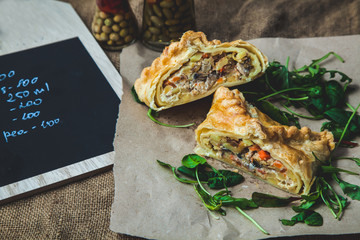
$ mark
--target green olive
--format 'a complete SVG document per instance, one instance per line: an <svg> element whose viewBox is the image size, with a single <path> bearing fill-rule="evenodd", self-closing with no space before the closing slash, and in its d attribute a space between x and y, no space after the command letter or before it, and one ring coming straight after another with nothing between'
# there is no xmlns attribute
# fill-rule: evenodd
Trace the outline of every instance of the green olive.
<svg viewBox="0 0 360 240"><path fill-rule="evenodd" d="M108 34L107 34L104 32L103 31L100 35L100 40L103 41L107 41L108 39Z"/></svg>
<svg viewBox="0 0 360 240"><path fill-rule="evenodd" d="M154 26L160 27L164 26L164 23L162 19L156 16L151 16L150 18L151 22L152 22L156 25Z"/></svg>
<svg viewBox="0 0 360 240"><path fill-rule="evenodd" d="M115 24L111 27L114 32L119 32L120 30L120 26L116 24Z"/></svg>
<svg viewBox="0 0 360 240"><path fill-rule="evenodd" d="M99 33L97 33L96 35L95 33L95 38L100 41L101 41L101 37Z"/></svg>
<svg viewBox="0 0 360 240"><path fill-rule="evenodd" d="M151 32L148 30L146 30L143 34L143 38L147 40L150 39L151 35Z"/></svg>
<svg viewBox="0 0 360 240"><path fill-rule="evenodd" d="M109 16L104 12L102 10L99 14L100 18L105 19Z"/></svg>
<svg viewBox="0 0 360 240"><path fill-rule="evenodd" d="M163 42L168 42L170 40L167 36L163 35L159 35L159 40Z"/></svg>
<svg viewBox="0 0 360 240"><path fill-rule="evenodd" d="M127 36L129 32L127 28L125 28L121 30L119 34L120 34L121 37L123 37Z"/></svg>
<svg viewBox="0 0 360 240"><path fill-rule="evenodd" d="M114 44L115 43L111 40L108 40L107 43L107 45L111 45L110 46Z"/></svg>
<svg viewBox="0 0 360 240"><path fill-rule="evenodd" d="M103 27L101 28L103 32L108 34L109 33L111 32L111 28L107 26L103 25L105 26L101 26Z"/></svg>
<svg viewBox="0 0 360 240"><path fill-rule="evenodd" d="M152 24L152 23L149 16L147 15L144 16L144 21L147 26L151 26Z"/></svg>
<svg viewBox="0 0 360 240"><path fill-rule="evenodd" d="M158 7L155 3L153 6L153 10L158 17L162 17L163 16L160 7L159 9L159 5Z"/></svg>
<svg viewBox="0 0 360 240"><path fill-rule="evenodd" d="M170 8L174 6L176 4L172 1L166 0L162 0L164 1L161 1L159 5L163 8Z"/></svg>
<svg viewBox="0 0 360 240"><path fill-rule="evenodd" d="M173 14L171 10L166 8L164 8L163 11L164 14L167 19L172 19L173 18Z"/></svg>
<svg viewBox="0 0 360 240"><path fill-rule="evenodd" d="M179 24L180 21L177 19L168 19L170 20L166 20L165 23L165 24L169 26L173 26Z"/></svg>
<svg viewBox="0 0 360 240"><path fill-rule="evenodd" d="M171 32L177 32L181 30L182 26L180 25L175 25L177 26L172 26L167 29Z"/></svg>
<svg viewBox="0 0 360 240"><path fill-rule="evenodd" d="M133 39L134 38L130 35L129 35L124 38L124 39L126 43L128 43L132 41Z"/></svg>
<svg viewBox="0 0 360 240"><path fill-rule="evenodd" d="M128 22L124 20L125 21L120 22L119 26L122 28L124 28L128 26Z"/></svg>
<svg viewBox="0 0 360 240"><path fill-rule="evenodd" d="M112 21L110 18L108 18L104 20L104 24L107 26L111 26L113 22Z"/></svg>
<svg viewBox="0 0 360 240"><path fill-rule="evenodd" d="M97 25L94 25L93 30L94 32L99 33L101 32L101 26Z"/></svg>
<svg viewBox="0 0 360 240"><path fill-rule="evenodd" d="M154 27L149 27L149 31L153 34L155 35L159 35L161 32L158 28Z"/></svg>
<svg viewBox="0 0 360 240"><path fill-rule="evenodd" d="M116 22L118 23L121 22L124 18L124 16L123 15L119 13L120 14L116 14L113 19L115 23Z"/></svg>
<svg viewBox="0 0 360 240"><path fill-rule="evenodd" d="M151 38L151 41L155 42L158 41L158 36L157 35L153 35Z"/></svg>
<svg viewBox="0 0 360 240"><path fill-rule="evenodd" d="M113 41L118 41L120 38L119 34L115 33L112 33L109 35L109 39Z"/></svg>
<svg viewBox="0 0 360 240"><path fill-rule="evenodd" d="M97 19L96 20L96 24L98 24L100 26L104 25L103 24L103 19L99 18Z"/></svg>

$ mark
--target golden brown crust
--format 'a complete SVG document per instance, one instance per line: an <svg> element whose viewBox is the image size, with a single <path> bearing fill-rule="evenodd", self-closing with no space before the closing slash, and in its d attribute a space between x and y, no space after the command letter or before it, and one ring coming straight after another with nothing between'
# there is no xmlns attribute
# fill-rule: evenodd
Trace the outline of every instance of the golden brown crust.
<svg viewBox="0 0 360 240"><path fill-rule="evenodd" d="M261 112L255 107L247 103L241 93L236 89L232 91L224 87L220 87L214 95L213 104L204 122L199 125L195 132L198 145L195 151L201 155L212 150L207 149L202 143L202 134L211 131L215 134L220 133L229 136L233 136L239 139L249 139L256 143L260 148L269 152L273 158L281 161L289 169L293 171L295 178L298 178L298 185L295 189L290 191L297 194L302 193L308 193L315 176L315 172L319 164L329 159L330 153L334 148L333 135L329 131L318 132L311 131L307 126L300 129L293 126L285 126L273 120L265 114ZM314 153L321 162L317 161L313 155ZM214 157L214 154L210 154L209 157Z"/></svg>
<svg viewBox="0 0 360 240"><path fill-rule="evenodd" d="M216 48L242 48L253 54L258 59L260 67L258 74L251 79L253 79L263 74L268 64L267 58L256 47L249 43L241 40L230 42L226 42L222 43L218 40L208 41L204 33L200 32L188 31L184 33L179 42L174 42L164 49L163 53L157 58L153 62L150 67L144 68L139 79L136 80L134 86L140 100L142 101L151 108L155 110L162 110L177 105L184 104L182 101L180 104L174 103L169 104L167 103L163 103L159 100L158 93L160 87L166 77L179 68L185 63L189 61L189 58L198 52L215 51ZM211 90L201 95L196 96L186 102L193 101L207 96L213 93L217 89L211 89ZM247 82L245 81L234 84L221 84L225 86L232 86L241 84Z"/></svg>

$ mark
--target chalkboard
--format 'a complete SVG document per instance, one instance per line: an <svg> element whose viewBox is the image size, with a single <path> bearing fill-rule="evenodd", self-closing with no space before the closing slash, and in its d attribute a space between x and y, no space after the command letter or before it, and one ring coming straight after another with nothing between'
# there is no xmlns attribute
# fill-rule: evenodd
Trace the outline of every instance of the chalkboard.
<svg viewBox="0 0 360 240"><path fill-rule="evenodd" d="M81 42L78 37L14 53L0 56L0 187L43 173L76 163L93 157L113 151L113 141L120 100Z"/></svg>

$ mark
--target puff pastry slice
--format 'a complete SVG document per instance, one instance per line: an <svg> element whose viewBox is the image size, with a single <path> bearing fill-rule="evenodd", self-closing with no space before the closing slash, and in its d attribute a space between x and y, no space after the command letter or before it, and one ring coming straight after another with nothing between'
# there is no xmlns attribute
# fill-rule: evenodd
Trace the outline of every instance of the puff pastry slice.
<svg viewBox="0 0 360 240"><path fill-rule="evenodd" d="M242 94L236 89L232 91L225 87L221 87L215 92L212 106L205 120L195 129L197 145L194 151L200 155L222 161L251 174L281 189L294 194L307 194L310 190L311 186L315 179L316 169L329 158L331 152L335 146L332 133L327 131L319 132L311 131L307 126L300 129L293 126L285 126L273 120L265 114L259 111L257 108L246 102ZM318 157L318 161L314 156Z"/></svg>
<svg viewBox="0 0 360 240"><path fill-rule="evenodd" d="M220 86L225 86L229 87L246 83L262 75L266 69L268 62L266 56L250 43L240 40L222 43L218 40L208 41L204 33L189 31L184 33L179 42L175 42L166 47L160 57L156 58L150 67L144 68L139 79L136 80L134 87L140 100L153 109L158 111L200 99L212 94Z"/></svg>

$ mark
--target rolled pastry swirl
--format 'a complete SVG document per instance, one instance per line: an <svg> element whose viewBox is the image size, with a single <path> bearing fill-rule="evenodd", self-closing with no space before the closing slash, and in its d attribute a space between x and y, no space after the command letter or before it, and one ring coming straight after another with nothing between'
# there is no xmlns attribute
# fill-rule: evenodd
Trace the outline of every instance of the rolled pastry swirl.
<svg viewBox="0 0 360 240"><path fill-rule="evenodd" d="M195 130L197 145L194 151L200 155L222 161L251 174L281 189L294 194L305 194L309 193L311 186L315 179L316 169L329 158L331 152L335 146L332 133L327 131L319 132L312 131L307 127L303 127L299 129L294 126L285 126L273 120L265 114L259 111L257 108L246 102L241 92L236 89L232 91L225 87L221 87L215 92L212 106L205 120Z"/></svg>
<svg viewBox="0 0 360 240"><path fill-rule="evenodd" d="M208 41L204 33L189 31L184 33L179 42L174 42L164 49L161 55L153 61L150 67L144 68L139 79L137 79L134 86L139 99L151 108L158 111L197 100L210 95L220 86L225 86L230 87L246 83L262 75L266 69L268 62L267 57L262 54L256 47L249 43L241 40L221 43L219 40Z"/></svg>

